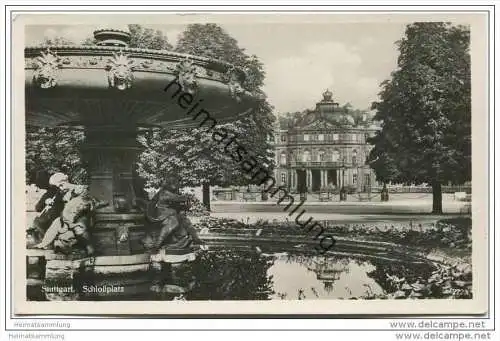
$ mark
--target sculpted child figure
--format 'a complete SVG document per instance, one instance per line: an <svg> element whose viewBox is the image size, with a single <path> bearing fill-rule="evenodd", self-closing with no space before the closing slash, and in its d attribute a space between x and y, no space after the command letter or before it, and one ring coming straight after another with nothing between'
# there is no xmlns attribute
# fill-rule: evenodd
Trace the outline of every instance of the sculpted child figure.
<svg viewBox="0 0 500 341"><path fill-rule="evenodd" d="M46 171L38 171L36 178L36 187L42 190L46 190L35 206L35 210L39 213L34 219L32 223L27 230L29 238L28 237L27 246L30 247L40 242L45 233L51 225L60 215L64 207L64 203L63 198L64 194L61 189L54 184L54 178L50 178Z"/></svg>
<svg viewBox="0 0 500 341"><path fill-rule="evenodd" d="M173 192L164 187L154 196L147 209L147 219L154 224L160 224L161 228L160 232L152 248L157 251L162 247L179 249L186 248L193 244L203 245L203 241L199 238L196 230L192 225L185 213L189 204L186 197Z"/></svg>
<svg viewBox="0 0 500 341"><path fill-rule="evenodd" d="M59 218L54 221L45 234L41 242L34 247L38 248L47 249L52 247L55 250L64 253L71 253L77 243L80 243L85 249L88 255L94 255L94 249L91 243L90 236L88 229L91 224L91 213L97 208L104 205L103 203L97 203L94 199L90 197L87 186L76 185L69 183L68 178L64 173L55 173L49 181L59 188L63 194L63 200L65 204Z"/></svg>

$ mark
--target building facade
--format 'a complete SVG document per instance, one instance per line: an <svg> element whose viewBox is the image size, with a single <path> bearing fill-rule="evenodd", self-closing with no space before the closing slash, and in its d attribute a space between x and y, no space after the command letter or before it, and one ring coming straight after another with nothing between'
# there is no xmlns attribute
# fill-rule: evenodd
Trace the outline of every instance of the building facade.
<svg viewBox="0 0 500 341"><path fill-rule="evenodd" d="M328 89L323 95L323 99L317 103L314 110L309 110L279 127L271 139L275 147L276 163L274 174L276 182L287 187L290 192L317 192L345 187L349 192L371 192L371 187L377 185L374 172L366 163L366 159L372 147L366 141L379 129L372 121L367 113L359 117L354 117L332 99L332 94Z"/></svg>

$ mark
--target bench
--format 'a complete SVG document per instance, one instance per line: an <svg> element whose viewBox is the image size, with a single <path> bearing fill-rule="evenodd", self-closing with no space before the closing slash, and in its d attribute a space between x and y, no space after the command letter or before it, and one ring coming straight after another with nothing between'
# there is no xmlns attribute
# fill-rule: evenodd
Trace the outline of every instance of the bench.
<svg viewBox="0 0 500 341"><path fill-rule="evenodd" d="M320 192L319 195L319 200L322 201L329 201L330 199L330 193L328 192Z"/></svg>
<svg viewBox="0 0 500 341"><path fill-rule="evenodd" d="M363 196L360 192L358 195L358 200L363 202L364 201L371 201L372 198L371 198L369 193L368 192L366 196Z"/></svg>

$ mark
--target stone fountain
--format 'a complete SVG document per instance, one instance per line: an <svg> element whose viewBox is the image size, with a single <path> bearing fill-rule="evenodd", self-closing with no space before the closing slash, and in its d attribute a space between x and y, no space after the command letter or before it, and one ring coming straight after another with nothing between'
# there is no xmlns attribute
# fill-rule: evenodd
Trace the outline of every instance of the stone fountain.
<svg viewBox="0 0 500 341"><path fill-rule="evenodd" d="M25 110L26 126L49 127L71 127L84 130L85 136L82 152L90 179L89 192L96 200L110 204L96 210L92 215L90 233L95 252L92 256L76 253L62 255L52 251L27 250L28 278L31 270L46 262L45 270L34 271L33 280L40 279L72 278L84 268L88 272L100 274L132 273L150 269L152 260L158 262L182 263L191 260L195 255L191 249L152 252L144 241L148 236L154 238L158 233L158 228L146 221L144 213L135 203L144 198L135 171L135 161L141 149L136 139L139 130L159 127L167 129L199 125L165 89L174 79L182 91L203 102L203 108L217 122L224 122L249 112L259 99L243 89L245 74L243 70L221 61L167 51L133 48L128 47L130 33L125 30L102 29L94 32L96 44L92 46L38 46L25 48Z"/></svg>

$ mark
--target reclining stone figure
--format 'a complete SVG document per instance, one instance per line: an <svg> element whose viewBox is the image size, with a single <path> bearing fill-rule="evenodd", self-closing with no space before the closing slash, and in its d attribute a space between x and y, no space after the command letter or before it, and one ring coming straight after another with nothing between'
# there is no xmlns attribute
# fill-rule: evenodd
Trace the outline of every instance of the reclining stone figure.
<svg viewBox="0 0 500 341"><path fill-rule="evenodd" d="M46 172L41 171L37 173L36 187L45 191L45 192L35 205L35 209L38 214L33 220L32 224L27 227L27 247L31 247L40 242L45 233L49 228L55 219L59 218L64 206L63 196L65 194L58 185L61 178L61 176L56 174L49 178Z"/></svg>
<svg viewBox="0 0 500 341"><path fill-rule="evenodd" d="M63 199L66 203L61 213L59 218L54 221L46 232L41 242L34 247L36 248L47 249L52 248L57 252L68 254L75 250L78 244L83 247L89 256L94 254L94 249L91 242L89 230L92 224L92 214L97 208L107 205L97 201L91 197L86 186L73 185L67 182L67 177L62 179L61 187L65 193Z"/></svg>

